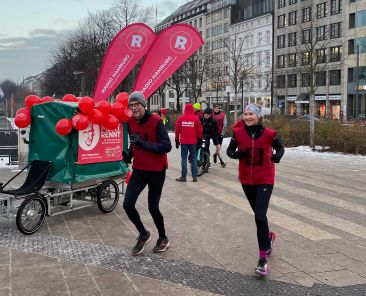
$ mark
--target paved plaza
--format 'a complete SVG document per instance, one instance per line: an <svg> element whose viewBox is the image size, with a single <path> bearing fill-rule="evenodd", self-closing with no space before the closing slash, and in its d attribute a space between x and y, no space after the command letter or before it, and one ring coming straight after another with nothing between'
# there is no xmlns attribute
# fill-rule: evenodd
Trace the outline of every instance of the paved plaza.
<svg viewBox="0 0 366 296"><path fill-rule="evenodd" d="M179 183L174 180L180 174L180 151L174 148L169 155L169 167L161 205L166 224L167 234L173 246L164 254L153 254L152 249L157 238L157 232L147 208L146 190L140 197L138 207L143 220L152 233L153 239L141 257L131 257L130 252L138 234L124 212L121 201L115 211L109 214L102 214L96 205L61 215L47 218L42 228L33 236L24 236L16 228L14 221L0 218L0 296L9 295L188 295L366 295L366 158L316 153L298 149L288 149L282 161L277 167L277 177L268 215L271 229L277 233L274 254L269 260L270 275L263 279L254 274L258 254L254 218L237 178L237 162L226 157L227 167L222 169L217 163L194 184L189 176L187 183ZM0 183L6 180L15 172L3 167L0 171Z"/></svg>

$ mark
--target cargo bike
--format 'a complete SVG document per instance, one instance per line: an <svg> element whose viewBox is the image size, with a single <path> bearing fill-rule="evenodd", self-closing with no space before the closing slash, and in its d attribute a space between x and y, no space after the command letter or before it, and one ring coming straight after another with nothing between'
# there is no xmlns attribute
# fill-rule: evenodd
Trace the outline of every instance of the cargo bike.
<svg viewBox="0 0 366 296"><path fill-rule="evenodd" d="M84 164L78 163L78 142L80 138L77 131L73 130L68 136L60 136L55 131L55 123L61 118L70 117L75 113L77 108L76 104L60 102L49 102L33 106L31 112L32 122L30 132L28 165L21 171L4 184L0 182L0 216L8 218L15 218L16 226L21 233L28 235L32 234L39 230L47 216L57 215L96 204L103 213L112 212L118 204L119 198L124 192L124 183L129 167L122 161L103 162ZM27 170L27 175L23 184L18 188L10 188L12 181ZM121 150L127 143L127 137L126 124L120 126L122 134Z"/></svg>

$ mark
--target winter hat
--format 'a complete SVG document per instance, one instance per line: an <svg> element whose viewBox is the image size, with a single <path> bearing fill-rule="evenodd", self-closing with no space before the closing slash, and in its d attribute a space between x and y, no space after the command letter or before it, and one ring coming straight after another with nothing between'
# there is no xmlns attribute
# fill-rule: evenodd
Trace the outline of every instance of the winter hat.
<svg viewBox="0 0 366 296"><path fill-rule="evenodd" d="M212 115L212 109L211 108L207 108L204 110L204 114L208 114Z"/></svg>
<svg viewBox="0 0 366 296"><path fill-rule="evenodd" d="M167 113L167 109L166 108L162 108L161 110L160 108L160 114L166 115Z"/></svg>
<svg viewBox="0 0 366 296"><path fill-rule="evenodd" d="M146 101L144 95L139 91L134 91L136 92L132 92L129 96L128 100L128 104L131 104L131 102L136 101L142 104L145 109L146 105Z"/></svg>
<svg viewBox="0 0 366 296"><path fill-rule="evenodd" d="M255 104L250 104L245 107L245 111L250 111L255 113L258 117L262 117L261 111L260 107L259 107Z"/></svg>
<svg viewBox="0 0 366 296"><path fill-rule="evenodd" d="M193 103L193 108L197 110L200 110L201 108L201 104L199 103L195 103L194 105Z"/></svg>

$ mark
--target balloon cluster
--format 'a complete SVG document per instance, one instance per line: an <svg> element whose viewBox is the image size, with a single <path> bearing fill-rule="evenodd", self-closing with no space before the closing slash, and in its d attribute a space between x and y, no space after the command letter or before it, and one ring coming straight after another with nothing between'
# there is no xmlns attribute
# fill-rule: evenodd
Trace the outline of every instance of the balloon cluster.
<svg viewBox="0 0 366 296"><path fill-rule="evenodd" d="M112 130L117 129L120 122L126 122L130 116L130 112L128 109L128 93L122 92L117 95L113 104L106 101L100 101L95 107L94 100L90 97L77 98L71 94L66 94L61 101L68 102L77 102L80 112L75 114L71 119L67 118L60 119L56 124L56 132L61 135L66 135L70 133L73 127L77 130L84 130L88 127L90 122L96 124L100 124L107 129ZM47 96L41 99L35 95L30 95L26 97L25 102L26 108L22 108L17 111L14 121L17 127L24 128L28 126L31 122L30 110L33 105L39 104L56 100L51 97Z"/></svg>

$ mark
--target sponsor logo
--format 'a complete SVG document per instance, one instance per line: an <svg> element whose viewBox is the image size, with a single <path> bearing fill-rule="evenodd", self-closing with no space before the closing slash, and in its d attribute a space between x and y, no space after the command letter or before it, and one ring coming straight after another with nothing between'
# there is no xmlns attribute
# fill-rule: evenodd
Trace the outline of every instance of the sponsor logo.
<svg viewBox="0 0 366 296"><path fill-rule="evenodd" d="M189 122L185 121L182 121L182 128L183 126L186 127L194 127L195 126L194 122L190 121Z"/></svg>
<svg viewBox="0 0 366 296"><path fill-rule="evenodd" d="M136 51L134 52L140 51L146 47L147 43L147 38L145 33L141 31L134 31L129 34L126 39L126 44L128 48L132 51Z"/></svg>
<svg viewBox="0 0 366 296"><path fill-rule="evenodd" d="M43 115L37 115L37 118L45 118L45 116Z"/></svg>
<svg viewBox="0 0 366 296"><path fill-rule="evenodd" d="M100 138L100 129L99 125L90 123L89 124L88 128L82 131L79 131L79 144L80 148L86 151L89 151L95 148Z"/></svg>
<svg viewBox="0 0 366 296"><path fill-rule="evenodd" d="M191 36L188 33L181 31L172 35L171 39L170 40L170 46L172 50L176 53L180 54L185 53L190 50L190 49L192 46L192 40Z"/></svg>

